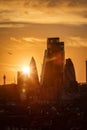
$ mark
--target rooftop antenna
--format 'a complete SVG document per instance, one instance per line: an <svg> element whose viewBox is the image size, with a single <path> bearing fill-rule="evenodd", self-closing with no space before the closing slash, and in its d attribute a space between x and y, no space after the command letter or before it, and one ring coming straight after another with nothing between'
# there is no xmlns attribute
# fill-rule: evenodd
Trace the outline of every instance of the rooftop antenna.
<svg viewBox="0 0 87 130"><path fill-rule="evenodd" d="M4 86L6 83L6 75L3 76Z"/></svg>

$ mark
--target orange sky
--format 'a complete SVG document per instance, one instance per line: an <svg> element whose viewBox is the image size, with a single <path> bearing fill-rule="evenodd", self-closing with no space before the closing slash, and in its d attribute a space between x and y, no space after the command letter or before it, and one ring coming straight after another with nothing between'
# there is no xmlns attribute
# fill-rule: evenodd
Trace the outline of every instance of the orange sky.
<svg viewBox="0 0 87 130"><path fill-rule="evenodd" d="M32 56L34 56L36 60L38 69L40 76L44 52L44 51L46 47L46 43L47 37L60 37L61 41L65 41L65 52L66 58L70 57L74 63L76 72L77 79L80 83L85 81L85 61L87 58L87 5L87 1L85 0L78 0L80 1L72 0L41 0L1 0L0 3L0 84L4 83L3 82L3 74L7 74L7 83L11 83L15 81L16 80L16 76L17 70L20 70L22 66L26 64L28 65Z"/></svg>

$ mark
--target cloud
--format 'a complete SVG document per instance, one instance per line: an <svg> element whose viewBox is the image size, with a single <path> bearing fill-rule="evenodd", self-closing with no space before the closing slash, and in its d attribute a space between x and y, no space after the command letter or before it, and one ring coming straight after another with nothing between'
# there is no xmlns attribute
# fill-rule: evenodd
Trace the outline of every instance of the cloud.
<svg viewBox="0 0 87 130"><path fill-rule="evenodd" d="M87 39L84 39L80 37L71 37L67 39L66 42L66 46L77 47L87 47Z"/></svg>
<svg viewBox="0 0 87 130"><path fill-rule="evenodd" d="M66 5L67 7L67 5L72 7L75 6L80 5L85 6L83 5L87 4L87 1L85 0L78 0L80 1L74 0L61 0L63 1L59 0L42 0L44 1L40 0L36 0L38 1L32 0L28 1L30 0L25 0L24 4L25 2L25 6L29 6L27 7L32 6L36 7L41 6L42 8L43 5L49 7L61 6Z"/></svg>
<svg viewBox="0 0 87 130"><path fill-rule="evenodd" d="M25 37L18 39L20 38L14 37L10 37L10 42L11 40L10 45L11 50L14 50L15 47L16 51L21 50L19 51L23 50L21 51L25 50L23 51L27 50L26 51L30 49L31 47L32 49L32 45L34 48L35 44L40 46L41 45L42 47L42 44L38 44L41 43L45 43L45 40L47 39L43 39L34 37Z"/></svg>
<svg viewBox="0 0 87 130"><path fill-rule="evenodd" d="M8 19L4 19L5 21L9 21L7 22L0 22L0 28L18 28L25 27L29 24L28 23L20 22L12 22Z"/></svg>
<svg viewBox="0 0 87 130"><path fill-rule="evenodd" d="M45 39L41 39L32 37L23 37L23 40L29 42L34 42L32 43L39 42L45 42Z"/></svg>
<svg viewBox="0 0 87 130"><path fill-rule="evenodd" d="M14 37L10 37L10 40L16 42L21 43L21 40L17 39Z"/></svg>
<svg viewBox="0 0 87 130"><path fill-rule="evenodd" d="M80 1L72 0L42 0L23 0L1 0L0 5L0 22L7 22L9 20L11 22L23 22L40 23L46 23L50 24L55 23L60 24L58 23L65 24L87 24L87 14L86 16L87 8L87 1L85 0L78 0Z"/></svg>

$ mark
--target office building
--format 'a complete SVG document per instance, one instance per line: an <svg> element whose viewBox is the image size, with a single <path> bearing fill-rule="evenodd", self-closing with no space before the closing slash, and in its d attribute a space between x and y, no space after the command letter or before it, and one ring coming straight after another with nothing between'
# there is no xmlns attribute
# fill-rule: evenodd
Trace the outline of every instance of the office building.
<svg viewBox="0 0 87 130"><path fill-rule="evenodd" d="M40 82L43 87L52 87L56 88L55 87L59 88L61 86L63 78L63 73L64 61L65 57L64 46L64 42L60 42L60 39L58 38L48 38L47 41L47 49L45 51L43 63L42 69L41 80Z"/></svg>

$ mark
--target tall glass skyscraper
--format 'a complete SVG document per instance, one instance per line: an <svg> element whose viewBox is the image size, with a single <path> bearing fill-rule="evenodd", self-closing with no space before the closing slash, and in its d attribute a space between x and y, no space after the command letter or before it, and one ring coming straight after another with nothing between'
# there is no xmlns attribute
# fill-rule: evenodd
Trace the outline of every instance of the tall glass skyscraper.
<svg viewBox="0 0 87 130"><path fill-rule="evenodd" d="M48 38L47 41L47 49L45 51L43 63L41 78L41 85L44 87L53 87L59 89L62 83L63 77L63 71L65 56L64 46L64 42L60 42L60 39L58 38Z"/></svg>

